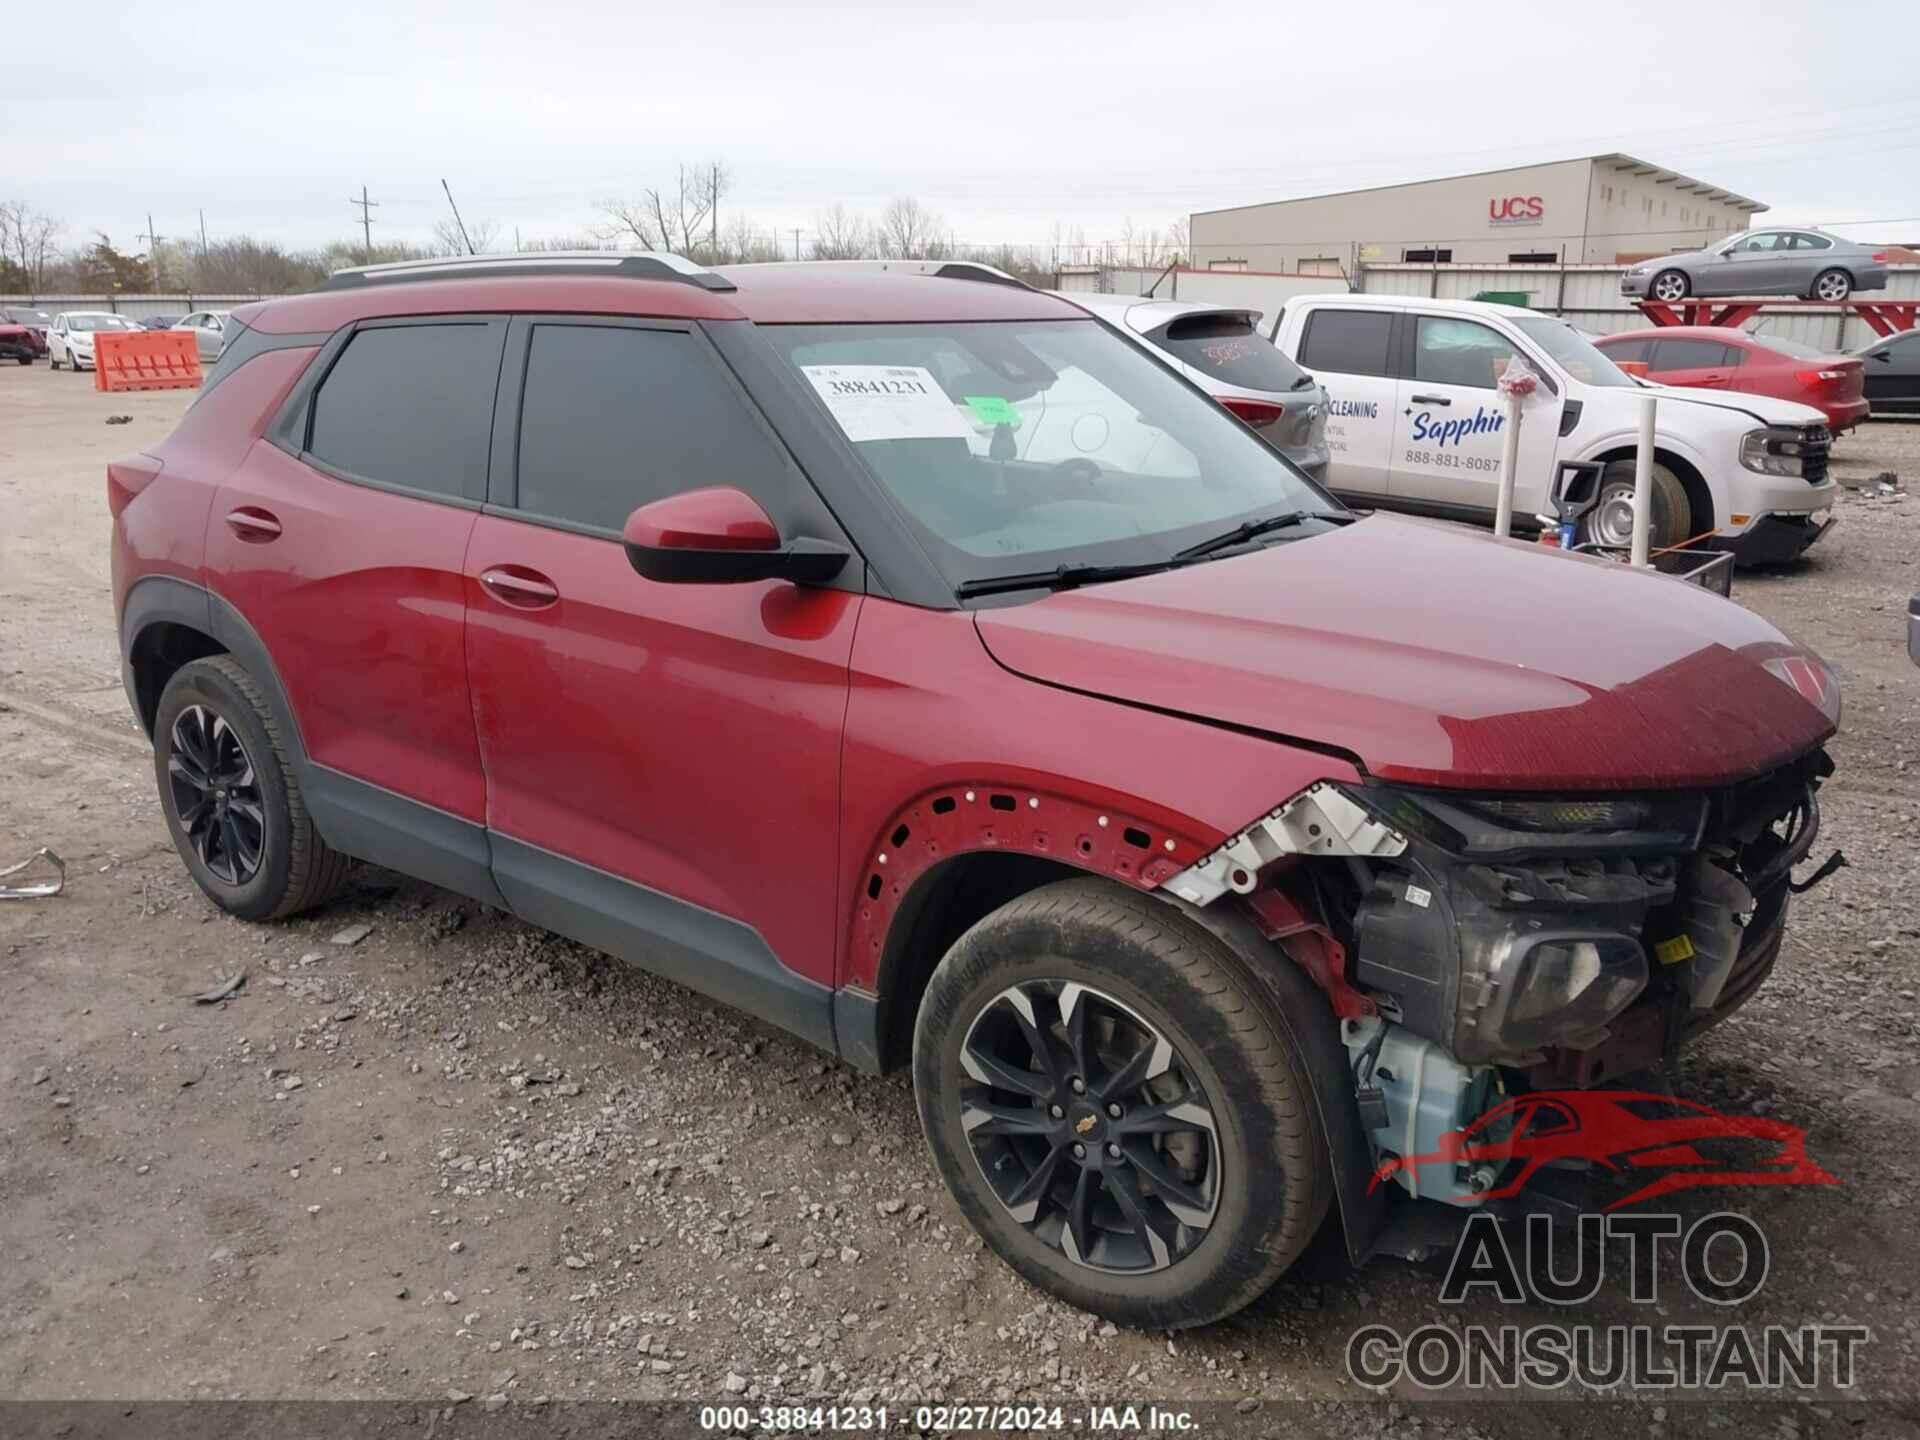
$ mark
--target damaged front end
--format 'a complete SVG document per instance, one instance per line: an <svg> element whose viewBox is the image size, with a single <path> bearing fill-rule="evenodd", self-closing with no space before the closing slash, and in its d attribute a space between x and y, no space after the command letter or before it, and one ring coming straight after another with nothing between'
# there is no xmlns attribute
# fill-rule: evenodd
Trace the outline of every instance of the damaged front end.
<svg viewBox="0 0 1920 1440"><path fill-rule="evenodd" d="M1399 1158L1430 1154L1515 1090L1589 1088L1645 1071L1750 998L1772 968L1782 941L1793 870L1819 835L1818 786L1833 767L1818 749L1769 773L1718 789L1591 796L1472 794L1378 784L1314 785L1167 883L1172 894L1201 907L1235 894L1260 928L1308 971L1339 1016L1362 1126L1381 1172L1413 1195L1472 1205L1499 1181L1498 1167L1396 1165Z"/></svg>

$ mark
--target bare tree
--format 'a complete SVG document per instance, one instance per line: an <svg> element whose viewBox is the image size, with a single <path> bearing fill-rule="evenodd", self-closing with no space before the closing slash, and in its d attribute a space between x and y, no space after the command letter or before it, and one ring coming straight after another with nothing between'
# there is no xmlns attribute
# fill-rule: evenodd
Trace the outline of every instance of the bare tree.
<svg viewBox="0 0 1920 1440"><path fill-rule="evenodd" d="M239 235L210 242L203 251L189 257L190 286L199 293L272 295L307 288L324 279L330 270L322 254L289 252L276 243ZM358 263L360 253L355 249L348 263Z"/></svg>
<svg viewBox="0 0 1920 1440"><path fill-rule="evenodd" d="M884 258L942 259L952 255L954 246L943 219L913 197L903 196L892 200L883 212L877 227L878 249Z"/></svg>
<svg viewBox="0 0 1920 1440"><path fill-rule="evenodd" d="M36 211L22 199L0 203L0 254L17 264L35 293L45 289L49 269L58 260L57 239L64 227L57 219Z"/></svg>
<svg viewBox="0 0 1920 1440"><path fill-rule="evenodd" d="M484 254L492 250L500 229L497 222L490 220L477 220L467 226L464 235L458 222L450 217L436 222L432 227L432 238L427 248L433 255L460 256L469 254L468 243L470 238L474 253Z"/></svg>
<svg viewBox="0 0 1920 1440"><path fill-rule="evenodd" d="M1190 217L1181 216L1169 223L1165 232L1165 245L1168 252L1167 261L1185 264L1190 263L1192 247Z"/></svg>
<svg viewBox="0 0 1920 1440"><path fill-rule="evenodd" d="M675 187L670 190L648 188L638 200L608 199L597 206L607 221L603 231L608 237L634 241L643 249L667 249L700 260L711 260L713 226L710 222L720 199L727 194L732 180L725 166L717 161L702 165L678 165Z"/></svg>
<svg viewBox="0 0 1920 1440"><path fill-rule="evenodd" d="M810 255L814 260L843 260L864 259L873 255L875 246L872 229L865 218L847 210L844 204L837 202L829 208L816 213Z"/></svg>

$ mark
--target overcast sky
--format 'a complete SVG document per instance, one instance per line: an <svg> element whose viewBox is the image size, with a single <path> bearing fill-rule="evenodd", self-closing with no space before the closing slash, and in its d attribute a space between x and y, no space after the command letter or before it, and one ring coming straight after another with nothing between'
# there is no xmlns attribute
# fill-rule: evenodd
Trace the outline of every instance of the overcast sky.
<svg viewBox="0 0 1920 1440"><path fill-rule="evenodd" d="M618 0L280 5L252 0L94 0L10 6L0 100L0 199L21 198L63 219L69 244L102 229L131 251L148 221L164 236L240 231L303 246L356 235L360 185L377 201L375 238L421 240L444 211L443 176L468 216L529 237L578 232L596 223L595 201L671 181L676 161L722 160L734 175L722 225L737 208L783 238L835 200L866 210L908 193L938 211L963 243L1048 242L1057 223L1095 242L1203 209L1620 149L1772 204L1774 219L1849 226L1860 238L1920 237L1920 4L1905 0L1481 6L1472 14L1426 0L1323 4L914 5L906 1L639 5Z"/></svg>

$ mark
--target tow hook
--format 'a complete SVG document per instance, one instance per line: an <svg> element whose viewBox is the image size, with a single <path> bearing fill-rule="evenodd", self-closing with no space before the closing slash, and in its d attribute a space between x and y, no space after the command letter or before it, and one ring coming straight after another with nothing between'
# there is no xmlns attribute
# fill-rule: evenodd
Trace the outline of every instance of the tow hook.
<svg viewBox="0 0 1920 1440"><path fill-rule="evenodd" d="M1789 890L1795 894L1802 894L1812 889L1840 869L1849 865L1842 851L1836 849L1805 882L1795 882L1789 876Z"/></svg>

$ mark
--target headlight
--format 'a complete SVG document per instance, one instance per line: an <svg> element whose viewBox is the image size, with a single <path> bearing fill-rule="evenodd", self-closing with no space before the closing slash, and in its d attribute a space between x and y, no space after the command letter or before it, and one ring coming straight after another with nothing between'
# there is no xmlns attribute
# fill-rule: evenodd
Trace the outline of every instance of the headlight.
<svg viewBox="0 0 1920 1440"><path fill-rule="evenodd" d="M1807 446L1805 432L1777 426L1748 432L1742 439L1740 461L1744 467L1759 473L1785 476L1802 477L1804 473L1804 456Z"/></svg>
<svg viewBox="0 0 1920 1440"><path fill-rule="evenodd" d="M1500 858L1548 853L1581 854L1661 854L1688 850L1696 843L1705 819L1706 798L1695 792L1647 792L1611 795L1515 796L1482 793L1468 794L1388 786L1355 787L1350 793L1378 817L1406 833L1417 835L1452 855L1475 858Z"/></svg>
<svg viewBox="0 0 1920 1440"><path fill-rule="evenodd" d="M1774 658L1763 662L1764 668L1821 710L1836 727L1840 724L1842 711L1840 690L1836 678L1823 662L1811 655L1795 655Z"/></svg>
<svg viewBox="0 0 1920 1440"><path fill-rule="evenodd" d="M1648 983L1649 969L1639 942L1624 934L1561 935L1516 935L1508 942L1504 954L1494 960L1489 979L1492 994L1474 1026L1484 1043L1501 1052L1520 1051L1574 1037L1604 1025L1635 999Z"/></svg>

